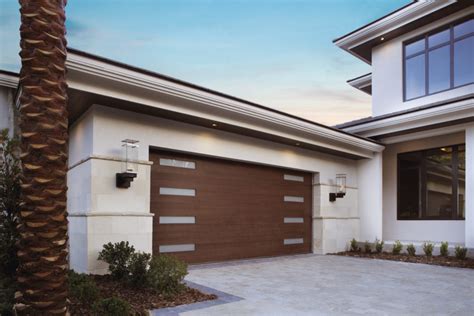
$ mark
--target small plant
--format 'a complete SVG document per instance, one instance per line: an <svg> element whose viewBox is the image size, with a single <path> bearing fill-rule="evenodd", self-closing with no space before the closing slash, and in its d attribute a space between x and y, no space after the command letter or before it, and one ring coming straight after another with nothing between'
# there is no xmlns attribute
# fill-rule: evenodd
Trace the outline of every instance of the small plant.
<svg viewBox="0 0 474 316"><path fill-rule="evenodd" d="M108 316L126 316L130 315L131 307L129 303L119 298L115 297L111 297L97 301L93 306L93 310L95 315Z"/></svg>
<svg viewBox="0 0 474 316"><path fill-rule="evenodd" d="M187 274L187 264L173 256L161 255L155 257L154 256L150 262L150 267L148 273L148 281L150 286L166 296L170 296L180 292L186 287L183 283L184 278Z"/></svg>
<svg viewBox="0 0 474 316"><path fill-rule="evenodd" d="M20 208L20 183L21 171L19 155L20 151L20 146L18 138L10 138L8 129L0 130L0 274L14 278L15 273L18 266L17 248L16 244L19 238L18 225L18 216Z"/></svg>
<svg viewBox="0 0 474 316"><path fill-rule="evenodd" d="M376 253L382 253L384 244L384 242L385 241L376 239L374 245L375 243L375 249Z"/></svg>
<svg viewBox="0 0 474 316"><path fill-rule="evenodd" d="M431 257L434 248L434 244L430 242L424 242L423 245L423 250L425 254L427 257Z"/></svg>
<svg viewBox="0 0 474 316"><path fill-rule="evenodd" d="M371 254L370 253L372 252L372 248L370 243L368 242L370 241L366 241L364 244L364 249L365 253Z"/></svg>
<svg viewBox="0 0 474 316"><path fill-rule="evenodd" d="M78 274L71 270L68 277L69 287L69 291L70 295L85 304L92 304L99 299L99 290L94 282L91 278L84 274Z"/></svg>
<svg viewBox="0 0 474 316"><path fill-rule="evenodd" d="M465 247L460 246L456 246L455 249L455 257L458 259L462 260L466 259L467 255L467 248Z"/></svg>
<svg viewBox="0 0 474 316"><path fill-rule="evenodd" d="M128 277L130 272L129 270L129 266L133 253L134 255L135 250L133 246L129 245L129 242L122 241L114 244L110 242L104 245L103 244L103 249L99 254L98 260L102 260L109 264L108 268L111 273L112 277L117 280L122 280Z"/></svg>
<svg viewBox="0 0 474 316"><path fill-rule="evenodd" d="M444 257L448 257L449 253L448 246L448 242L441 242L440 249L440 255Z"/></svg>
<svg viewBox="0 0 474 316"><path fill-rule="evenodd" d="M359 245L358 247L358 243L354 237L350 242L350 251L353 252L359 252L360 250Z"/></svg>
<svg viewBox="0 0 474 316"><path fill-rule="evenodd" d="M151 255L146 253L134 253L131 257L128 269L130 273L129 280L130 278L130 282L133 286L140 287L145 287L147 284L147 275L149 264L151 259Z"/></svg>
<svg viewBox="0 0 474 316"><path fill-rule="evenodd" d="M5 316L14 316L13 308L15 300L14 299L14 295L17 289L17 285L14 278L5 276L0 276L0 315Z"/></svg>
<svg viewBox="0 0 474 316"><path fill-rule="evenodd" d="M402 243L398 240L394 243L392 250L392 253L395 255L399 255L401 252L403 248L403 247Z"/></svg>
<svg viewBox="0 0 474 316"><path fill-rule="evenodd" d="M406 249L409 256L415 256L416 254L416 249L412 242L411 244L408 245Z"/></svg>

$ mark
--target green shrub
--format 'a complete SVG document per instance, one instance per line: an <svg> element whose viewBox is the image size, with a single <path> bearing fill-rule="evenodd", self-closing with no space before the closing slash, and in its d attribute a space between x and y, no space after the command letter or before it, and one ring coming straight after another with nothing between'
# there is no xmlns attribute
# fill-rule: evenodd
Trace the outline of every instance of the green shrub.
<svg viewBox="0 0 474 316"><path fill-rule="evenodd" d="M103 249L99 254L98 259L104 261L109 264L108 268L111 273L112 277L117 280L123 280L128 277L130 272L129 267L132 256L135 252L134 246L129 245L129 242L122 241L114 244L110 242L104 245L103 244Z"/></svg>
<svg viewBox="0 0 474 316"><path fill-rule="evenodd" d="M431 257L434 248L434 244L430 242L424 242L423 246L423 250L425 254L427 257Z"/></svg>
<svg viewBox="0 0 474 316"><path fill-rule="evenodd" d="M131 311L131 307L129 303L119 298L115 297L111 297L109 298L103 299L96 302L93 306L93 310L95 315L100 316L126 316L130 315Z"/></svg>
<svg viewBox="0 0 474 316"><path fill-rule="evenodd" d="M366 253L370 254L372 251L371 245L367 240L364 244L364 249L365 253Z"/></svg>
<svg viewBox="0 0 474 316"><path fill-rule="evenodd" d="M13 316L14 294L16 290L17 285L13 277L8 277L0 275L0 315L5 316Z"/></svg>
<svg viewBox="0 0 474 316"><path fill-rule="evenodd" d="M170 296L180 292L186 287L183 283L184 278L187 274L187 264L173 256L160 255L152 258L150 262L150 267L148 273L148 281L150 286L166 296Z"/></svg>
<svg viewBox="0 0 474 316"><path fill-rule="evenodd" d="M442 242L440 248L440 255L444 257L447 257L449 254L448 246L448 242Z"/></svg>
<svg viewBox="0 0 474 316"><path fill-rule="evenodd" d="M69 287L69 291L70 295L78 300L83 303L91 304L98 300L99 296L99 290L93 280L88 276L84 274L78 274L71 270L68 277Z"/></svg>
<svg viewBox="0 0 474 316"><path fill-rule="evenodd" d="M360 250L359 246L358 248L358 243L354 237L350 242L350 251L355 252L361 251Z"/></svg>
<svg viewBox="0 0 474 316"><path fill-rule="evenodd" d="M385 241L376 239L374 245L375 243L375 249L376 253L381 253L383 250L384 242Z"/></svg>
<svg viewBox="0 0 474 316"><path fill-rule="evenodd" d="M417 255L416 254L416 249L414 245L412 244L414 243L412 243L408 245L406 249L408 254L408 255L413 256Z"/></svg>
<svg viewBox="0 0 474 316"><path fill-rule="evenodd" d="M128 269L130 273L129 279L130 277L130 283L135 286L139 287L143 287L147 286L148 282L147 277L148 269L151 258L151 255L146 253L133 253L130 261Z"/></svg>
<svg viewBox="0 0 474 316"><path fill-rule="evenodd" d="M394 243L392 250L392 253L395 255L399 255L401 252L403 248L403 247L402 243L398 240Z"/></svg>
<svg viewBox="0 0 474 316"><path fill-rule="evenodd" d="M16 243L19 238L19 235L17 227L18 223L18 217L20 206L20 181L21 171L19 155L20 148L18 139L9 137L7 128L0 131L0 273L8 277L13 277L18 266L17 250Z"/></svg>
<svg viewBox="0 0 474 316"><path fill-rule="evenodd" d="M456 258L462 260L466 259L467 255L467 248L465 247L460 246L456 246L455 249L455 254Z"/></svg>

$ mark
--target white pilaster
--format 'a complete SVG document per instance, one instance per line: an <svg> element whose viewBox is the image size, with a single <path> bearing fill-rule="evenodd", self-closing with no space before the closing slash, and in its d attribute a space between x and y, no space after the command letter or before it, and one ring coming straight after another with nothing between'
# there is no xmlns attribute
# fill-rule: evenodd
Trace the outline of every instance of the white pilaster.
<svg viewBox="0 0 474 316"><path fill-rule="evenodd" d="M360 223L360 241L373 241L375 238L382 239L383 213L383 157L382 153L376 153L372 159L366 159L358 161L358 196Z"/></svg>
<svg viewBox="0 0 474 316"><path fill-rule="evenodd" d="M466 170L465 205L465 241L466 247L470 248L474 248L474 125L466 128Z"/></svg>

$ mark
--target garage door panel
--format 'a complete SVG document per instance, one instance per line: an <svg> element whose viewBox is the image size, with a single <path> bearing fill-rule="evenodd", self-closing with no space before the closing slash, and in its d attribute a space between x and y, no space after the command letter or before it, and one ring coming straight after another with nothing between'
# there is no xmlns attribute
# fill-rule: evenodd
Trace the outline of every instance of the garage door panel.
<svg viewBox="0 0 474 316"><path fill-rule="evenodd" d="M263 230L260 224L248 225L244 225L232 223L227 223L225 229L216 229L215 224L181 224L169 225L171 224L159 225L160 232L155 239L160 243L170 242L171 244L178 243L195 243L230 242L235 241L242 242L276 240L281 242L286 238L304 238L306 233L305 227L301 225L290 227L291 225L276 224L272 227L267 228Z"/></svg>
<svg viewBox="0 0 474 316"><path fill-rule="evenodd" d="M172 253L189 262L202 262L309 252L311 248L311 216L312 198L311 174L295 171L187 155L162 152L153 152L149 154L154 163L152 168L151 211L155 214L153 244L155 253L166 250L193 249L192 251ZM190 192L175 189L193 190L194 196L185 196ZM181 224L182 220L189 222L191 217L193 223ZM159 193L182 194L186 195L164 195ZM185 166L194 168L181 168L173 165ZM160 225L160 216L166 223ZM160 161L167 165L160 165Z"/></svg>
<svg viewBox="0 0 474 316"><path fill-rule="evenodd" d="M207 258L213 258L213 261L220 261L229 260L229 258L238 259L261 257L263 252L267 256L289 255L307 252L308 244L303 244L287 245L285 246L278 242L273 241L263 242L257 242L253 241L248 243L248 248L244 253L241 243L237 242L223 243L205 243L196 245L195 251L175 253L171 254L188 262L205 262L210 260Z"/></svg>

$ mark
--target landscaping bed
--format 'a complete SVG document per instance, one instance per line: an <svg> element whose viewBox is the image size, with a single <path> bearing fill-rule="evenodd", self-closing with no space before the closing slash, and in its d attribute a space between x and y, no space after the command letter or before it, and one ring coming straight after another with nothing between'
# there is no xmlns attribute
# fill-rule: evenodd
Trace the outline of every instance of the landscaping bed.
<svg viewBox="0 0 474 316"><path fill-rule="evenodd" d="M407 254L395 254L387 252L377 253L369 253L358 251L345 251L343 252L336 253L332 255L346 256L366 258L387 260L396 261L415 263L419 263L451 267L466 268L474 269L474 259L472 258L458 259L454 257L432 256L431 257L420 255L416 255L412 256Z"/></svg>
<svg viewBox="0 0 474 316"><path fill-rule="evenodd" d="M179 293L172 296L165 296L152 289L146 289L125 285L121 282L115 280L109 275L100 276L98 275L88 275L87 277L96 284L99 291L99 296L104 298L111 297L117 297L129 303L131 307L131 311L132 315L148 315L148 310L175 306L216 299L218 297L214 295L205 294L193 288L187 287ZM91 302L82 302L73 297L71 298L70 311L71 315L95 315Z"/></svg>

